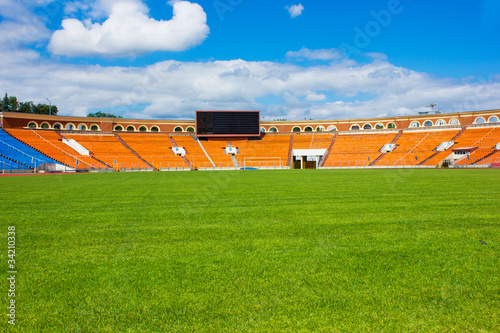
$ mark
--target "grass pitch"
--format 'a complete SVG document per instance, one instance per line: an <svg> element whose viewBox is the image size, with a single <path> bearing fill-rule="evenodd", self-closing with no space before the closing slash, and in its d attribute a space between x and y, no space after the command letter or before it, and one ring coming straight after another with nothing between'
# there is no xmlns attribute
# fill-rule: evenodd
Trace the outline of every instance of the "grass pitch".
<svg viewBox="0 0 500 333"><path fill-rule="evenodd" d="M500 173L495 170L411 170L316 170L79 174L0 178L1 299L3 311L7 314L7 227L13 225L16 229L16 330L28 332L230 332L463 331L500 332ZM4 314L0 327L8 329L7 319Z"/></svg>

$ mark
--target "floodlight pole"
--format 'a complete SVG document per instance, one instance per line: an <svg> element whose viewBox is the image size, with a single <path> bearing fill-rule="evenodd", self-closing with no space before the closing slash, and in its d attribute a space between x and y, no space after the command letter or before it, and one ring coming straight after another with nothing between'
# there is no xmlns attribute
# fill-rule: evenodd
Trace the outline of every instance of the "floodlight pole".
<svg viewBox="0 0 500 333"><path fill-rule="evenodd" d="M50 100L47 98L46 98L48 102L49 100L49 115L51 115L51 100Z"/></svg>

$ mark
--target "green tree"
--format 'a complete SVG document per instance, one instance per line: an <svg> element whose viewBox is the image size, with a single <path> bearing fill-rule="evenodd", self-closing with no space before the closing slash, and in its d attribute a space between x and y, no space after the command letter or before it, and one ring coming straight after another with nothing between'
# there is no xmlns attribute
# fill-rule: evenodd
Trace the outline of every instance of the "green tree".
<svg viewBox="0 0 500 333"><path fill-rule="evenodd" d="M9 97L9 111L12 112L18 112L19 107L19 103L17 99L18 98L14 96L10 96L12 97Z"/></svg>
<svg viewBox="0 0 500 333"><path fill-rule="evenodd" d="M29 113L53 115L57 115L58 111L57 106L54 105L50 106L46 104L41 103L34 105L32 101L24 102L19 102L15 96L10 96L10 98L6 92L4 98L0 102L0 112L12 112Z"/></svg>
<svg viewBox="0 0 500 333"><path fill-rule="evenodd" d="M27 101L29 102L21 102L19 103L19 107L18 112L23 113L34 113L34 107L35 107L32 101Z"/></svg>
<svg viewBox="0 0 500 333"><path fill-rule="evenodd" d="M17 112L19 108L19 102L17 101L17 97L13 96L10 96L5 93L5 96L0 103L1 103L0 107L0 111L3 112Z"/></svg>
<svg viewBox="0 0 500 333"><path fill-rule="evenodd" d="M8 93L6 93L4 98L1 100L0 105L0 111L3 112L8 112L9 110L9 98L7 94Z"/></svg>
<svg viewBox="0 0 500 333"><path fill-rule="evenodd" d="M124 117L120 116L117 116L112 114L106 113L104 113L100 111L99 111L95 113L90 113L86 116L88 117L97 118L112 118L121 119Z"/></svg>
<svg viewBox="0 0 500 333"><path fill-rule="evenodd" d="M38 114L44 114L49 115L49 114L53 115L57 115L58 111L57 106L54 105L50 106L46 104L42 103L40 103L33 107L33 113Z"/></svg>
<svg viewBox="0 0 500 333"><path fill-rule="evenodd" d="M0 102L0 111L3 112L18 112L19 108L19 103L16 96L11 96L9 97L7 93L6 93L4 97Z"/></svg>

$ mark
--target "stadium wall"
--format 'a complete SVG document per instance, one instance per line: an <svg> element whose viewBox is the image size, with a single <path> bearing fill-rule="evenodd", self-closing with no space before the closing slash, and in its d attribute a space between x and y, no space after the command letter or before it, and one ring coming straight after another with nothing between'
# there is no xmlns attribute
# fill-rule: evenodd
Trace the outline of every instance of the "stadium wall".
<svg viewBox="0 0 500 333"><path fill-rule="evenodd" d="M399 117L371 118L335 120L274 121L261 121L261 131L268 132L299 132L336 131L340 132L354 130L357 126L359 130L378 129L404 129L416 126L420 127L465 126L483 122L488 123L498 122L500 115L500 110L491 110L453 113L420 115ZM89 131L92 127L97 131L106 133L123 132L195 132L195 121L151 120L129 119L92 118L84 117L56 116L5 112L0 114L1 124L3 128L19 129L23 128L77 130L81 127ZM425 126L426 122L432 126Z"/></svg>

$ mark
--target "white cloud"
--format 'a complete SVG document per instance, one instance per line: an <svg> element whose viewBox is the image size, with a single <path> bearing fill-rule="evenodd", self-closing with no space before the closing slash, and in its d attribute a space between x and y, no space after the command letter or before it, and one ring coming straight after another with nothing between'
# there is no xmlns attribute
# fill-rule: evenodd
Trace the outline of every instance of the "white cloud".
<svg viewBox="0 0 500 333"><path fill-rule="evenodd" d="M14 19L18 16L23 14L24 12L24 8L21 4L16 1L10 0L0 0L0 16L4 19Z"/></svg>
<svg viewBox="0 0 500 333"><path fill-rule="evenodd" d="M317 102L326 100L326 95L322 94L319 94L312 92L308 94L307 93L306 100L312 102Z"/></svg>
<svg viewBox="0 0 500 333"><path fill-rule="evenodd" d="M36 42L50 38L50 31L38 20L34 20L31 22L24 22L4 21L0 23L0 44L8 43L12 47L16 49L20 47L20 45L28 44Z"/></svg>
<svg viewBox="0 0 500 333"><path fill-rule="evenodd" d="M296 58L300 60L334 60L343 58L343 54L339 50L335 49L325 49L311 50L307 48L303 48L298 51L288 51L286 54L287 57L292 58Z"/></svg>
<svg viewBox="0 0 500 333"><path fill-rule="evenodd" d="M12 50L15 52L24 52L24 46L29 45L36 45L41 42L45 42L50 36L50 32L45 25L46 18L42 16L38 15L33 12L35 6L50 2L50 0L44 1L40 0L31 2L8 0L0 0L0 48ZM39 14L43 15L41 11Z"/></svg>
<svg viewBox="0 0 500 333"><path fill-rule="evenodd" d="M411 113L430 103L439 102L439 106L444 112L493 109L500 105L500 77L492 77L490 81L476 82L431 77L427 74L396 66L380 57L362 65L346 58L327 64L315 65L305 62L300 64L271 62L256 62L241 60L194 62L164 61L145 67L130 67L63 64L37 58L37 52L27 51L14 53L0 48L0 92L37 103L46 102L45 97L56 99L60 114L85 116L89 111L100 110L118 113L126 117L162 119L193 119L195 109L252 109L261 110L264 117L299 120L305 117L315 119L338 119L372 117L380 115L396 116L402 113Z"/></svg>
<svg viewBox="0 0 500 333"><path fill-rule="evenodd" d="M65 19L62 23L63 30L54 31L48 48L55 54L74 56L96 55L127 56L154 51L181 51L200 44L206 39L209 33L209 28L206 23L206 15L201 6L187 1L178 1L173 4L173 18L167 21L162 20L158 21L148 17L147 9L142 2L135 0L130 0L121 2L105 1L100 4L105 12L109 6L110 15L102 24L98 23L88 24L75 19Z"/></svg>
<svg viewBox="0 0 500 333"><path fill-rule="evenodd" d="M90 6L89 4L77 1L73 1L75 2L68 2L64 4L64 6L63 10L64 14L69 15L74 14L78 12L84 12L89 10Z"/></svg>
<svg viewBox="0 0 500 333"><path fill-rule="evenodd" d="M293 18L294 18L301 15L304 9L303 5L301 4L297 4L299 5L285 6L285 8L289 13L292 19Z"/></svg>

